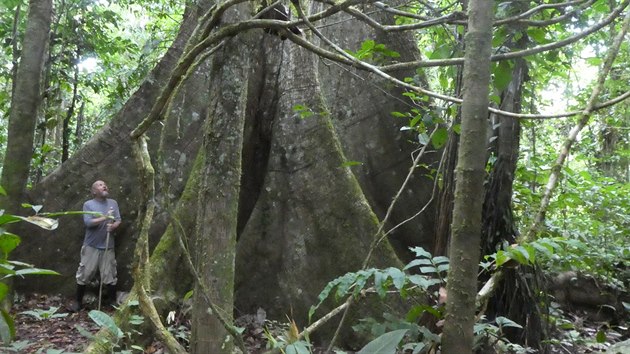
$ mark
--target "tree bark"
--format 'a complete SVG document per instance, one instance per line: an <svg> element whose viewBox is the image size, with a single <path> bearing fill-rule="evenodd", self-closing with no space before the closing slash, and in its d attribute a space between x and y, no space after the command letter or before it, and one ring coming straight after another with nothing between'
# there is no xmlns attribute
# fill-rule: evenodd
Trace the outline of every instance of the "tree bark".
<svg viewBox="0 0 630 354"><path fill-rule="evenodd" d="M378 221L372 212L353 174L343 164L346 160L332 124L332 117L322 96L317 68L317 56L285 41L282 48L282 62L280 68L277 114L273 122L273 133L266 173L258 201L238 243L236 288L237 294L236 309L245 313L254 313L257 308L264 308L270 318L282 319L287 315L295 319L299 326L305 325L309 307L316 302L317 296L327 282L349 271L359 270L377 229ZM386 266L400 264L386 242L376 249L371 265ZM299 105L307 108L308 113L299 114L294 108Z"/></svg>
<svg viewBox="0 0 630 354"><path fill-rule="evenodd" d="M233 320L234 267L236 250L237 226L242 168L243 135L248 93L248 71L250 54L242 43L248 35L243 35L228 40L227 44L214 56L213 63L211 94L209 100L211 107L204 131L204 141L202 147L205 158L197 206L197 222L195 234L195 251L193 255L200 279L196 280L193 306L196 310L192 314L191 353L232 353L234 342L216 315L208 310L209 304L205 301L208 296L222 316L230 324ZM210 289L211 293L205 296L201 293L206 289Z"/></svg>
<svg viewBox="0 0 630 354"><path fill-rule="evenodd" d="M361 163L351 167L374 213L382 219L406 176L413 159L411 154L419 148L415 134L400 129L409 124L408 120L393 117L392 112L406 112L418 106L402 94L406 91L363 71L333 63L323 59L318 59L318 74L323 95L331 114L331 118L347 160ZM386 62L419 60L421 56L412 33L387 33L376 30L342 12L326 20L322 31L328 38L342 47L356 51L364 40L373 40L400 54L397 58L384 57L377 59ZM386 231L409 219L427 203L431 203L434 180L427 176L431 168L436 169L442 151L429 150L418 164L427 166L417 168L408 185L400 196L385 228ZM435 209L431 207L424 212L404 224L393 232L388 237L398 256L407 262L414 257L408 248L419 245L429 250L433 248ZM400 79L415 77L424 87L428 87L424 75L413 70L396 71L394 76ZM375 10L374 18L383 23L395 23L394 17ZM431 103L429 99L423 108L430 109ZM371 13L369 6L365 13Z"/></svg>
<svg viewBox="0 0 630 354"><path fill-rule="evenodd" d="M483 201L483 184L485 172L485 144L478 144L486 139L486 122L488 115L488 90L490 78L490 63L492 32L493 4L482 0L471 0L470 5L469 16L463 79L463 93L461 138L459 147L456 171L456 184L450 250L450 265L447 288L448 298L442 342L442 353L472 353L474 336L473 331L475 320L475 299L477 291L477 274L480 249L482 205Z"/></svg>
<svg viewBox="0 0 630 354"><path fill-rule="evenodd" d="M52 15L52 0L30 0L29 5L29 11L21 58L18 68L14 90L12 94L11 112L9 119L7 145L0 184L6 189L7 197L0 196L0 207L12 213L17 213L20 203L25 201L24 194L29 174L34 142L34 131L37 120L38 108L41 101L41 82L43 66L45 61Z"/></svg>
<svg viewBox="0 0 630 354"><path fill-rule="evenodd" d="M96 179L103 179L108 183L112 197L118 200L124 222L117 230L117 258L119 266L119 285L121 289L130 289L132 284L130 270L137 226L134 222L137 216L137 201L142 200L136 185L137 175L133 160L129 134L150 109L170 71L174 67L193 28L202 9L187 11L179 33L172 46L121 110L111 121L96 134L79 150L59 167L47 176L29 192L28 203L44 205L44 211L80 210L84 201L90 198L89 187ZM150 234L152 247L156 244L170 220L171 208L179 198L185 185L202 137L199 133L207 111L207 94L209 86L208 65L203 64L187 79L181 92L175 99L175 108L165 118L165 132L162 139L169 147L169 151L155 165L160 175L156 188L158 204ZM40 240L43 234L27 225L18 225L18 232L22 237L22 247L15 249L15 255L18 259L61 272L61 277L46 277L37 282L20 282L19 287L25 291L51 291L71 294L74 287L74 275L78 262L78 255L84 232L82 220L76 217L62 217L59 227L45 236L55 238L55 243L64 247L49 247ZM159 148L161 131L157 125L148 131L150 152L154 157Z"/></svg>

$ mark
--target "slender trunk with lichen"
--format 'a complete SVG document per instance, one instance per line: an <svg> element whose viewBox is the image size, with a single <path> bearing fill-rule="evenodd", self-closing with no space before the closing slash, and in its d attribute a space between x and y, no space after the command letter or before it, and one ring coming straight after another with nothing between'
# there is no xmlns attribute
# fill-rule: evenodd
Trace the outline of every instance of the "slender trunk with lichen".
<svg viewBox="0 0 630 354"><path fill-rule="evenodd" d="M52 18L52 0L30 0L29 5L29 11L22 49L22 56L18 65L12 96L7 136L7 144L0 181L8 196L0 196L0 208L16 213L20 204L24 202L24 195L30 170L34 139L34 132L42 96L41 80L48 47L50 26Z"/></svg>
<svg viewBox="0 0 630 354"><path fill-rule="evenodd" d="M490 78L490 63L492 32L493 3L481 0L474 0L470 2L468 29L465 39L466 47L463 81L463 95L461 135L456 172L455 202L453 214L452 231L450 246L450 265L447 288L448 298L442 342L442 353L472 353L473 341L473 328L475 320L475 296L477 292L477 274L480 249L482 204L483 200L483 184L485 173L485 145L478 142L485 141L488 112L488 90Z"/></svg>

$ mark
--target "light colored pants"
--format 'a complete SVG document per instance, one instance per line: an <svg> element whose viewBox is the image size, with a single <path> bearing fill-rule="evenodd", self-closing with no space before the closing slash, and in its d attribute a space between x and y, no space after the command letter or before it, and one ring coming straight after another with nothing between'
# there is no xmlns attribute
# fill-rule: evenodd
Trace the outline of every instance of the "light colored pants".
<svg viewBox="0 0 630 354"><path fill-rule="evenodd" d="M117 281L117 275L115 253L113 248L105 250L94 248L89 246L83 245L81 249L81 260L76 275L77 284L82 285L89 283L96 274L97 270L101 273L101 282L104 284L108 284L115 285Z"/></svg>

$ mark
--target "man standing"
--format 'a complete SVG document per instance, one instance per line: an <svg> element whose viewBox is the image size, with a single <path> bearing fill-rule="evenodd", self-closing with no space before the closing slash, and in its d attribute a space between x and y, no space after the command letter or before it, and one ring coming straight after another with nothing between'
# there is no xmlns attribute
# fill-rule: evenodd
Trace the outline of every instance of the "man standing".
<svg viewBox="0 0 630 354"><path fill-rule="evenodd" d="M84 223L86 228L84 240L81 250L81 259L76 275L77 288L76 295L77 303L72 305L72 310L80 311L86 286L94 277L98 269L101 279L101 284L106 286L110 303L114 304L116 300L116 291L117 275L113 232L121 223L121 219L118 204L115 200L109 198L108 188L104 181L99 180L94 182L91 188L93 199L86 201L83 206L83 212L90 212L83 215Z"/></svg>

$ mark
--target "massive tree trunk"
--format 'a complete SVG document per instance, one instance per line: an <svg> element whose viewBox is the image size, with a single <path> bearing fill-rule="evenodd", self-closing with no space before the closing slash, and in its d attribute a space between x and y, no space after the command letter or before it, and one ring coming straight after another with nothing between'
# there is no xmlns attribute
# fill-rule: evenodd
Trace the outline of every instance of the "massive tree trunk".
<svg viewBox="0 0 630 354"><path fill-rule="evenodd" d="M331 113L332 121L337 132L346 158L361 163L352 168L372 208L378 217L382 219L412 165L412 153L420 147L416 140L416 134L399 129L409 123L406 119L394 118L392 112L406 112L419 107L402 95L405 91L371 74L319 58L318 72L322 91ZM380 58L384 61L411 61L421 59L413 34L409 32L388 33L374 30L346 14L339 14L325 21L331 25L324 27L324 33L331 40L346 49L357 51L364 40L373 40L400 54L399 58ZM400 196L386 226L386 231L412 217L427 203L433 203L433 179L427 176L431 168L436 169L441 153L430 148L419 164L427 166L418 168L404 191ZM399 256L406 262L413 257L408 247L420 245L429 250L433 248L435 213L435 208L431 207L416 217L408 221L389 235L389 240ZM392 74L401 80L413 77L422 82L422 87L428 87L424 76L414 70L403 70ZM395 23L394 17L375 10L374 18L383 23Z"/></svg>
<svg viewBox="0 0 630 354"><path fill-rule="evenodd" d="M4 157L3 168L0 183L7 192L7 197L0 196L0 208L17 214L20 203L24 202L24 192L27 184L33 150L35 125L37 121L38 109L41 98L41 80L43 68L46 57L52 13L52 0L30 0L29 5L29 11L22 51L22 56L18 67L12 94L11 110L9 120L7 147Z"/></svg>
<svg viewBox="0 0 630 354"><path fill-rule="evenodd" d="M243 45L251 43L252 34L244 34L228 40L221 50L214 55L211 72L212 82L209 100L211 106L204 130L204 140L202 146L204 159L197 204L197 222L194 236L195 251L193 255L199 278L195 280L195 289L193 305L196 310L192 315L191 352L196 353L232 353L234 342L215 313L201 310L209 307L208 298L214 305L213 310L221 312L222 320L231 324L233 320L234 284L237 227L242 169L241 165L242 159L244 124L247 111L249 60L251 54ZM232 12L222 20L234 20L235 14ZM202 294L208 290L210 294ZM240 11L247 11L241 7Z"/></svg>
<svg viewBox="0 0 630 354"><path fill-rule="evenodd" d="M45 211L81 210L83 202L90 198L89 188L96 179L103 179L108 183L112 197L118 200L121 210L123 223L116 233L118 247L116 251L119 262L119 283L122 289L131 289L130 269L136 234L137 201L142 200L138 195L137 174L132 155L130 133L150 109L182 52L186 41L195 25L199 14L193 11L187 11L180 32L169 50L140 87L127 102L118 114L83 147L34 187L29 193L29 203L43 205ZM174 109L167 115L162 145L168 145L167 152L155 165L160 174L156 197L159 202L151 235L153 246L161 235L169 218L170 207L180 196L201 141L200 128L207 114L207 93L209 85L208 64L199 67L186 81L179 95L175 99ZM68 294L74 289L74 274L78 265L78 254L83 238L84 229L81 217L61 217L59 228L44 236L54 239L55 247L51 247L48 239L44 241L40 232L27 225L20 225L23 243L15 252L16 258L43 267L54 269L61 273L62 277L45 277L37 282L21 282L22 290L57 291ZM160 130L158 125L149 131L151 156L156 156L160 143Z"/></svg>
<svg viewBox="0 0 630 354"><path fill-rule="evenodd" d="M159 150L156 167L159 174L156 217L152 232L153 243L159 240L151 262L154 291L167 301L179 297L193 286L192 278L184 271L178 236L203 235L203 253L213 260L222 253L229 260L234 236L238 235L235 296L236 309L247 313L263 307L271 318L282 319L291 312L298 323L305 324L309 306L317 302L317 295L328 281L346 272L360 269L378 230L378 221L368 202L374 202L381 214L410 167L405 162L414 147L399 130L407 122L396 122L389 113L407 109L396 91L384 84L351 79L356 73L340 69L323 72L324 63L304 49L258 30L256 40L243 42L242 35L231 39L222 66L207 60L189 77L166 118L163 131L153 128L152 152ZM196 20L195 15L189 13L178 39L148 79L107 127L32 191L33 202L44 203L47 210L79 209L93 180L103 178L112 186L112 195L119 200L125 224L117 235L120 281L123 288L130 288L128 269L136 228L133 224L138 193L134 187L136 173L131 158L129 132L150 109L180 54L183 44ZM74 283L72 276L76 268L77 255L57 248L39 247L30 236L22 260L58 259L62 264L36 264L59 270L65 275L64 279L47 279L37 284L24 283L24 289L70 290ZM432 183L431 179L418 177L406 193L392 223L397 223L418 210L428 201ZM79 220L64 218L54 237L58 243L78 251L83 230ZM399 234L405 245L420 245L431 237L426 230L432 230L431 217L421 217ZM385 240L374 251L371 266L401 265ZM385 36L378 34L379 41L392 41L392 47L405 55L415 54L413 37ZM358 169L359 182L345 162L344 147L357 153L351 159L366 162L367 169ZM220 102L237 102L245 93L247 100L233 113L212 108ZM189 177L194 155L204 138L204 156ZM349 48L357 48L365 38L346 30ZM303 118L293 109L298 105L306 107L314 114ZM226 308L232 302L228 293L214 299ZM208 269L205 279L214 279L217 270ZM195 324L206 323L208 317L200 313ZM249 73L241 72L238 65L252 69ZM207 115L207 130L200 129ZM231 292L227 276L223 285ZM243 140L242 152L238 150L239 139ZM243 129L238 117L244 114ZM213 139L214 133L227 140ZM239 155L243 167L239 174Z"/></svg>

